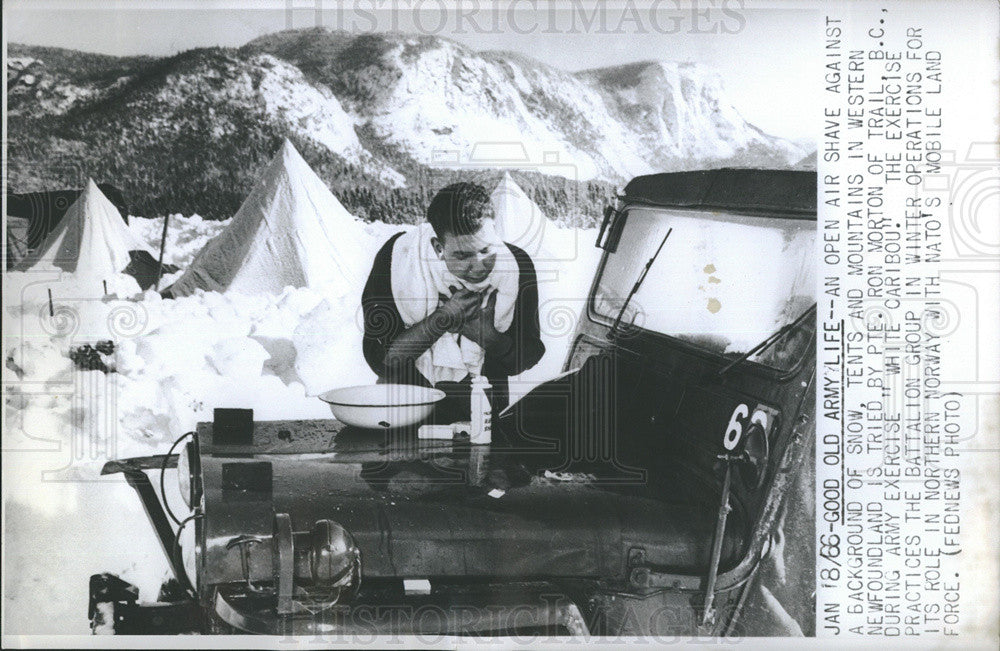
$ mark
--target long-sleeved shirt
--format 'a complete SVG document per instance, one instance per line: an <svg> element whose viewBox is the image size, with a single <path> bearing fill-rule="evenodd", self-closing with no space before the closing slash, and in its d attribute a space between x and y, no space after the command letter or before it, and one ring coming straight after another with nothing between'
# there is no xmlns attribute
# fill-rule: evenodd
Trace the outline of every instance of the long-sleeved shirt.
<svg viewBox="0 0 1000 651"><path fill-rule="evenodd" d="M430 382L417 369L413 362L389 369L385 364L386 353L391 343L407 329L393 297L391 287L391 261L393 246L402 232L390 238L377 254L362 296L364 327L363 353L368 364L382 381L396 383L430 386ZM492 386L490 401L495 412L505 408L509 401L508 378L532 367L540 360L545 350L540 335L537 278L533 263L525 251L511 244L506 244L517 261L519 270L519 284L512 322L505 334L513 338L513 345L509 352L501 357L486 352L482 372ZM470 377L458 383L440 382L436 388L444 390L452 400L448 406L441 405L435 418L437 422L467 420Z"/></svg>

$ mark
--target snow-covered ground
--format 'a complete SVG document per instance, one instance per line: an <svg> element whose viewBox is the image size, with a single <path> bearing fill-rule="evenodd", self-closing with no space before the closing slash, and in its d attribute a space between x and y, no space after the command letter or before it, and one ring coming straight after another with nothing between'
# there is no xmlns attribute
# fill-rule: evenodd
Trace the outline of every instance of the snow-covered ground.
<svg viewBox="0 0 1000 651"><path fill-rule="evenodd" d="M288 288L278 296L204 293L167 301L151 290L135 299L123 285L119 295L98 298L54 275L6 274L3 328L5 401L3 446L5 633L87 633L87 580L93 572L115 572L140 587L142 599L153 600L168 566L134 494L119 476L101 478L98 471L107 459L165 452L174 439L211 417L213 407L251 407L258 419L329 417L328 407L313 395L326 389L375 381L361 354L360 290L345 297L330 297L319 290ZM560 370L598 258L593 232L553 228L546 230L544 252L535 257L539 281L542 332L547 351L540 364L510 382L514 399ZM165 261L185 268L205 243L227 224L176 215L170 217ZM111 339L116 351L104 359L116 372L78 370L68 357L71 347ZM387 238L405 226L366 223L368 263ZM132 218L132 228L158 252L163 219ZM180 504L172 475L166 480L174 504ZM49 313L47 289L54 290L53 315ZM176 278L164 277L163 288Z"/></svg>

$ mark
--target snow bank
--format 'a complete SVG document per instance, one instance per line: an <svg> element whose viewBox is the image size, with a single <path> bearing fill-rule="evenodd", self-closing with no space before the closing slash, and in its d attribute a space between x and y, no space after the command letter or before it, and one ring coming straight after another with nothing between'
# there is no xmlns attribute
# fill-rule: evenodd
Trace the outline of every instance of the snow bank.
<svg viewBox="0 0 1000 651"><path fill-rule="evenodd" d="M197 214L188 217L178 214L169 215L167 241L164 253L164 262L186 268L205 244L225 229L231 220L206 220ZM161 244L163 224L165 217L154 218L130 217L130 224L135 232L147 243L150 249L158 255ZM161 282L161 288L169 285L165 282Z"/></svg>
<svg viewBox="0 0 1000 651"><path fill-rule="evenodd" d="M359 300L353 303L354 307L325 299L320 305L306 315L294 333L293 341L296 352L295 370L302 379L309 395L316 395L331 389L345 386L375 383L376 377L364 360L360 345L364 332Z"/></svg>

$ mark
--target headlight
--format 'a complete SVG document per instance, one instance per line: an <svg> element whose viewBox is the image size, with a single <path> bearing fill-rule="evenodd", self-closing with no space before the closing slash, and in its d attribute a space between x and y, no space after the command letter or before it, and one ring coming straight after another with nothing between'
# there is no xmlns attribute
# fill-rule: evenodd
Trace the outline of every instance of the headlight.
<svg viewBox="0 0 1000 651"><path fill-rule="evenodd" d="M196 443L192 441L187 443L179 455L177 473L179 490L184 501L188 508L195 508L200 505L201 495L201 477L200 459Z"/></svg>
<svg viewBox="0 0 1000 651"><path fill-rule="evenodd" d="M188 508L197 511L202 507L202 484L200 454L196 438L186 444L178 455L177 472L178 488L184 502ZM186 523L179 535L178 544L184 568L191 585L198 586L196 571L196 561L198 552L196 531L199 519L195 519Z"/></svg>
<svg viewBox="0 0 1000 651"><path fill-rule="evenodd" d="M190 583L197 590L199 586L196 567L198 554L197 535L196 531L197 527L197 520L188 522L181 533L179 544L181 558L184 570Z"/></svg>
<svg viewBox="0 0 1000 651"><path fill-rule="evenodd" d="M351 534L339 524L331 520L324 519L316 522L312 531L308 555L310 574L313 584L326 589L345 588L349 591L357 589L356 583L360 581L360 553Z"/></svg>
<svg viewBox="0 0 1000 651"><path fill-rule="evenodd" d="M294 564L292 570L294 574L294 599L312 613L337 605L351 602L357 594L361 584L361 554L351 534L339 524L331 520L323 519L315 522L311 531L294 534ZM275 575L275 585L280 584L280 576ZM280 574L281 568L276 564L276 571Z"/></svg>

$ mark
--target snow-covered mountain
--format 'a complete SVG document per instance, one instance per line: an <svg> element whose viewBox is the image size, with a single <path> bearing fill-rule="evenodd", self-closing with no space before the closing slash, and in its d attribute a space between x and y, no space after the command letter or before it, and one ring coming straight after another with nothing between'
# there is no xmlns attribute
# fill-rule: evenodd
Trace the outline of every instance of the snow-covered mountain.
<svg viewBox="0 0 1000 651"><path fill-rule="evenodd" d="M440 37L397 34L352 35L342 32L311 30L277 33L251 41L242 50L249 53L268 52L295 64L317 83L329 86L358 123L370 127L376 136L427 165L441 165L458 157L460 163L510 164L521 150L528 164L537 165L549 157L574 168L541 165L540 171L584 179L620 180L655 171L725 164L788 167L808 152L792 142L763 133L743 119L727 97L718 73L694 64L653 61L568 74L519 53L474 51L466 46Z"/></svg>
<svg viewBox="0 0 1000 651"><path fill-rule="evenodd" d="M779 168L789 167L809 152L788 140L769 135L746 121L729 101L719 73L691 63L652 61L587 71L580 74L599 86L607 104L614 107L614 116L626 126L654 161L663 161L670 168L673 161L697 161L709 164L722 160L737 166L767 166Z"/></svg>
<svg viewBox="0 0 1000 651"><path fill-rule="evenodd" d="M10 44L7 57L8 113L15 116L57 114L63 113L79 102L83 102L125 81L138 69L151 60L144 57L118 57L45 47Z"/></svg>
<svg viewBox="0 0 1000 651"><path fill-rule="evenodd" d="M258 38L239 49L212 48L192 50L166 58L109 56L13 44L8 49L9 170L12 188L23 190L72 183L63 160L72 160L91 176L122 184L146 215L178 211L229 217L250 188L257 173L287 136L352 211L377 201L380 219L424 205L430 177L438 170L468 166L529 169L551 179L564 178L612 188L635 175L657 171L726 166L792 167L810 153L800 145L764 133L743 119L726 95L718 75L698 65L657 61L568 74L522 54L476 51L445 38L394 33L358 34L313 29L278 33Z"/></svg>
<svg viewBox="0 0 1000 651"><path fill-rule="evenodd" d="M391 185L402 185L403 177L390 168L376 164L359 142L353 122L327 87L309 83L295 66L267 54L240 56L230 51L215 48L194 50L151 64L144 61L115 80L88 78L76 70L48 65L44 58L26 56L12 57L8 63L8 98L11 115L38 117L46 115L61 118L57 124L107 135L147 140L162 140L174 134L197 135L208 150L227 136L239 133L248 127L246 117L253 116L262 131L267 128L304 137Z"/></svg>

